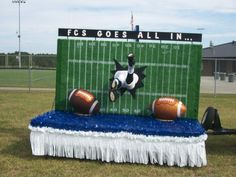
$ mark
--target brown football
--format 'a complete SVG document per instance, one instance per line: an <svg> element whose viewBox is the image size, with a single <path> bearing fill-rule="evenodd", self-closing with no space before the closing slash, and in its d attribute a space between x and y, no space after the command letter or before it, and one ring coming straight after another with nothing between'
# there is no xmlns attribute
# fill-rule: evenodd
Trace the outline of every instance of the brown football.
<svg viewBox="0 0 236 177"><path fill-rule="evenodd" d="M99 112L100 106L98 101L94 95L88 91L87 91L83 89L75 89L71 91L69 95L69 101L73 108L74 108L74 112L78 113L79 114L88 115L95 114Z"/></svg>
<svg viewBox="0 0 236 177"><path fill-rule="evenodd" d="M186 111L187 110L185 105L182 102L175 98L165 97L161 97L163 98L156 99L153 101L152 106L152 111L155 117L159 119L166 120L173 120L178 117L182 117L185 115Z"/></svg>

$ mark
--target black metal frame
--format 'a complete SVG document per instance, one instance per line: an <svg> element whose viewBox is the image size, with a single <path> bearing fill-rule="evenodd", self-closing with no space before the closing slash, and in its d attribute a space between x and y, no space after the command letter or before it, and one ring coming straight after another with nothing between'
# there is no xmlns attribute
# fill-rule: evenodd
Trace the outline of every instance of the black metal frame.
<svg viewBox="0 0 236 177"><path fill-rule="evenodd" d="M217 109L216 109L212 107L208 107L205 112L202 118L201 123L203 127L207 132L208 134L219 135L231 135L235 134L236 136L236 129L231 129L223 128L221 125L220 117ZM212 131L207 131L209 130L214 130Z"/></svg>

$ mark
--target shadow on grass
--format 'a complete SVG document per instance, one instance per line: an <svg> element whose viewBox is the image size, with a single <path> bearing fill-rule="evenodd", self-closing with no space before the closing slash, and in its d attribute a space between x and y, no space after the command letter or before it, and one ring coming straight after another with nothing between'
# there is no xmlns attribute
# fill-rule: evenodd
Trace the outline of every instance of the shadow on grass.
<svg viewBox="0 0 236 177"><path fill-rule="evenodd" d="M207 140L206 143L206 148L207 154L216 155L236 155L236 135L209 135Z"/></svg>
<svg viewBox="0 0 236 177"><path fill-rule="evenodd" d="M18 157L19 158L28 159L32 159L32 155L31 150L30 143L28 138L22 138L22 139L11 144L1 151L2 154L7 154Z"/></svg>
<svg viewBox="0 0 236 177"><path fill-rule="evenodd" d="M28 159L32 158L31 151L29 136L29 132L27 129L23 128L2 128L2 126L0 132L6 135L9 139L8 144L1 150L1 154L7 154L21 158L28 158Z"/></svg>

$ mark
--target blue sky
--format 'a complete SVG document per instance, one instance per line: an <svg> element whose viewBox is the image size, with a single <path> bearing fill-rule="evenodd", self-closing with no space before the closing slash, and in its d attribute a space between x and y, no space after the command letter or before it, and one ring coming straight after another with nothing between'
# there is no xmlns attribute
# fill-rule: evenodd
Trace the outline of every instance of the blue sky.
<svg viewBox="0 0 236 177"><path fill-rule="evenodd" d="M130 23L131 11L133 11L134 19L134 24L140 24L140 30L150 31L154 31L203 33L203 46L207 47L211 39L215 45L236 40L236 0L147 0L143 1L133 0L72 0L68 1L64 0L50 0L46 1L30 0L26 0L26 3L21 5L21 27L22 51L37 53L56 53L57 33L57 28L72 28L70 27L81 28L106 29L130 30ZM18 26L18 4L13 4L11 0L1 0L0 15L0 52L13 52L18 50L18 40L17 36ZM199 32L198 28L205 28Z"/></svg>

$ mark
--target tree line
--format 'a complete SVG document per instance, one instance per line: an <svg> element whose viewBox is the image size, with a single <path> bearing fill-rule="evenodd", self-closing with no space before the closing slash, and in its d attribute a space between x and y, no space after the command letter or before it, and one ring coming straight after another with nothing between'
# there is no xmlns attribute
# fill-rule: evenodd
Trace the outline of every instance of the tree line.
<svg viewBox="0 0 236 177"><path fill-rule="evenodd" d="M56 54L44 54L46 53L38 54L32 54L25 52L21 52L21 64L22 68L28 68L29 66L32 68L55 68L56 66ZM0 67L11 68L16 68L19 66L18 53L19 52L16 52L12 53L0 53Z"/></svg>

